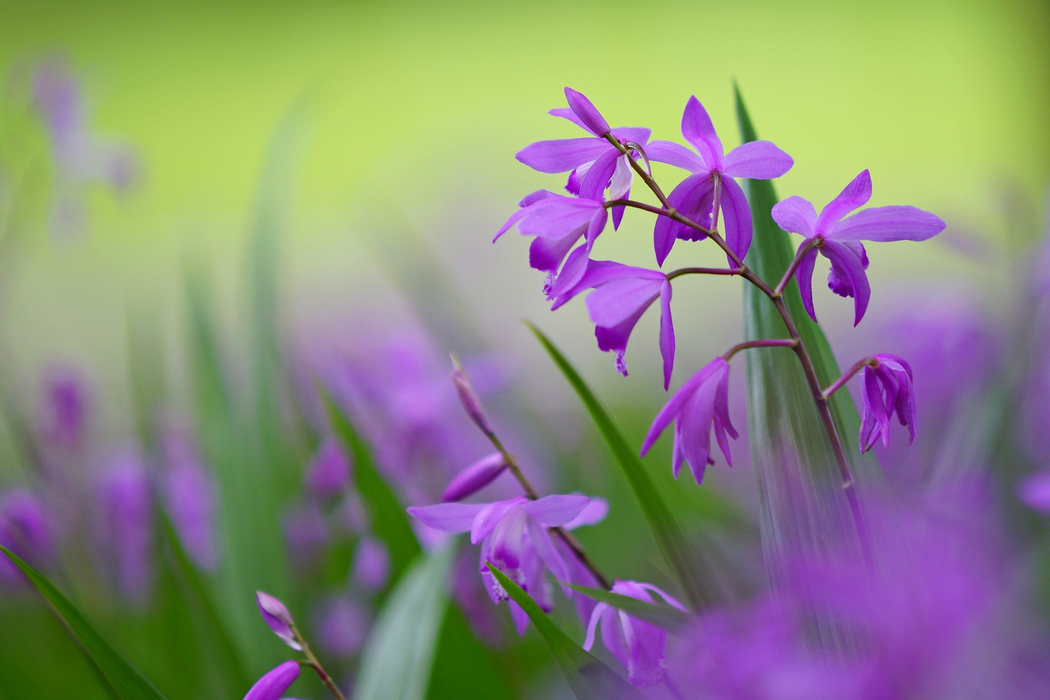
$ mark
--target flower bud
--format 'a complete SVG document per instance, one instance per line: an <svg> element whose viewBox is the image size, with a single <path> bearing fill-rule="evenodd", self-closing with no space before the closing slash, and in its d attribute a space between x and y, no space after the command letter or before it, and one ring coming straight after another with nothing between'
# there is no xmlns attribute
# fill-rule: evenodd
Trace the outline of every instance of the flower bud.
<svg viewBox="0 0 1050 700"><path fill-rule="evenodd" d="M611 131L611 127L586 96L566 86L565 95L570 108L592 133L599 137L603 137Z"/></svg>
<svg viewBox="0 0 1050 700"><path fill-rule="evenodd" d="M464 499L475 493L493 481L507 468L502 453L496 452L477 461L464 469L451 480L441 497L441 502L452 502Z"/></svg>
<svg viewBox="0 0 1050 700"><path fill-rule="evenodd" d="M284 693L298 678L300 671L300 664L295 661L286 661L270 671L258 680L245 696L243 700L280 700Z"/></svg>
<svg viewBox="0 0 1050 700"><path fill-rule="evenodd" d="M465 372L456 358L452 356L453 369L451 376L461 403L470 417L486 435L492 435L494 431L488 422L483 412L480 400L474 390Z"/></svg>
<svg viewBox="0 0 1050 700"><path fill-rule="evenodd" d="M330 496L338 494L349 485L351 464L348 456L339 442L334 436L328 436L321 444L307 466L306 477L306 486L313 492L320 496Z"/></svg>
<svg viewBox="0 0 1050 700"><path fill-rule="evenodd" d="M262 618L277 636L287 645L298 652L302 649L292 628L294 622L291 615L284 604L280 600L261 591L257 591L257 602Z"/></svg>

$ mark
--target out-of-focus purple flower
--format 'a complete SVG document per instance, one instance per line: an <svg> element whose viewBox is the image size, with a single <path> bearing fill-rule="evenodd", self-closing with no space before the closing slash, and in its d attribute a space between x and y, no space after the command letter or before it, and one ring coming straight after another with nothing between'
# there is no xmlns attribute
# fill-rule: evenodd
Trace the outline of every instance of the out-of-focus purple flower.
<svg viewBox="0 0 1050 700"><path fill-rule="evenodd" d="M60 234L76 234L83 225L84 207L82 188L85 184L102 183L118 191L127 189L137 177L139 166L133 151L127 145L110 140L101 139L89 131L87 110L80 86L63 60L51 59L40 63L32 78L32 92L34 105L41 114L51 140L52 152L56 167L56 198L52 219L53 230Z"/></svg>
<svg viewBox="0 0 1050 700"><path fill-rule="evenodd" d="M559 279L553 290L554 300L552 311L587 289L594 288L594 292L588 296L586 303L591 320L596 324L595 334L601 351L615 351L617 371L627 377L625 353L630 334L642 315L658 297L661 303L660 348L663 359L664 387L668 388L673 370L675 339L670 307L672 286L663 272L623 265L615 262L588 260L586 271L571 288Z"/></svg>
<svg viewBox="0 0 1050 700"><path fill-rule="evenodd" d="M457 359L452 356L453 369L450 375L460 402L470 418L486 436L495 434L484 413L480 399L474 390L469 378Z"/></svg>
<svg viewBox="0 0 1050 700"><path fill-rule="evenodd" d="M611 133L622 145L635 144L644 148L651 132L645 128L622 127L611 129L606 121L585 96L569 88L564 89L570 107L551 110L549 114L567 119L593 135L592 137L552 140L536 142L515 154L519 161L540 172L557 173L571 171L566 187L569 192L586 199L603 200L604 191L609 188L609 200L628 198L633 181L633 172L626 156L605 137ZM624 210L623 206L612 209L614 228L618 228ZM632 156L638 157L638 151L631 148Z"/></svg>
<svg viewBox="0 0 1050 700"><path fill-rule="evenodd" d="M326 522L318 506L311 501L291 509L283 518L283 529L290 560L295 568L303 570L312 570L321 562L329 536Z"/></svg>
<svg viewBox="0 0 1050 700"><path fill-rule="evenodd" d="M732 464L727 436L737 439L738 434L731 422L728 409L728 386L729 364L721 357L712 361L685 383L657 415L642 445L641 456L645 455L665 428L675 420L675 434L673 454L673 474L677 479L683 462L688 462L697 483L701 484L707 464L713 464L710 445L710 433L713 424L718 444L728 464Z"/></svg>
<svg viewBox="0 0 1050 700"><path fill-rule="evenodd" d="M1044 470L1027 476L1021 483L1018 490L1019 499L1028 506L1043 513L1050 513L1050 470Z"/></svg>
<svg viewBox="0 0 1050 700"><path fill-rule="evenodd" d="M316 629L319 643L325 653L338 658L350 658L361 649L369 630L369 617L366 611L347 597L339 595L323 604L318 612Z"/></svg>
<svg viewBox="0 0 1050 700"><path fill-rule="evenodd" d="M629 682L638 687L650 687L660 682L664 675L664 654L667 642L667 632L661 628L617 610L600 601L595 607L591 615L583 648L589 651L593 645L597 629L600 622L603 645L627 668ZM685 607L676 599L652 584L629 581L618 581L612 586L611 592L651 603L650 591L656 593L667 603L685 612Z"/></svg>
<svg viewBox="0 0 1050 700"><path fill-rule="evenodd" d="M645 149L650 160L666 163L693 172L668 195L668 202L678 211L702 226L712 227L715 177L721 182L720 207L724 221L726 243L741 259L745 257L752 238L752 220L746 197L734 178L769 179L781 176L793 166L792 158L769 141L754 141L743 144L724 156L723 147L702 104L694 96L689 98L683 114L681 127L682 135L696 149L695 153L677 143L668 141L654 141ZM699 240L706 235L662 215L657 221L654 231L654 245L658 264L662 266L676 239Z"/></svg>
<svg viewBox="0 0 1050 700"><path fill-rule="evenodd" d="M859 439L861 452L869 450L881 434L883 446L888 446L890 419L895 411L901 425L909 427L909 444L914 441L916 433L916 407L912 382L912 371L910 366L903 358L889 354L878 354L871 357L875 364L864 365L862 379L862 420Z"/></svg>
<svg viewBox="0 0 1050 700"><path fill-rule="evenodd" d="M604 230L608 217L604 204L597 199L568 197L541 190L525 197L519 204L520 209L508 219L495 235L494 242L515 224L522 235L536 236L530 247L530 267L548 273L544 291L549 298L556 279L566 286L575 285L586 270L590 252L596 239ZM581 237L585 239L583 244L570 254L572 248Z"/></svg>
<svg viewBox="0 0 1050 700"><path fill-rule="evenodd" d="M477 565L471 552L463 551L456 559L450 579L450 595L468 620L471 628L477 636L491 646L498 646L503 641L497 611L492 605L482 582L478 576ZM584 595L575 597L581 599Z"/></svg>
<svg viewBox="0 0 1050 700"><path fill-rule="evenodd" d="M207 570L213 570L217 563L215 539L215 484L206 470L198 463L184 462L168 468L162 476L164 501L180 539L187 553L196 564Z"/></svg>
<svg viewBox="0 0 1050 700"><path fill-rule="evenodd" d="M463 470L451 480L441 497L441 502L454 502L469 497L489 484L505 471L507 467L503 454L495 452L475 462Z"/></svg>
<svg viewBox="0 0 1050 700"><path fill-rule="evenodd" d="M330 435L323 440L307 466L305 481L307 488L316 495L326 497L337 495L346 489L349 485L351 472L351 460L338 439Z"/></svg>
<svg viewBox="0 0 1050 700"><path fill-rule="evenodd" d="M294 621L286 606L278 599L261 591L257 591L256 598L261 617L276 635L288 646L298 652L303 648L297 640L294 630Z"/></svg>
<svg viewBox="0 0 1050 700"><path fill-rule="evenodd" d="M92 403L91 393L87 382L81 373L71 367L55 365L47 370L44 377L44 393L39 412L39 423L41 436L48 443L67 450L75 449L81 445Z"/></svg>
<svg viewBox="0 0 1050 700"><path fill-rule="evenodd" d="M797 196L788 197L773 207L772 216L779 226L786 231L802 234L813 246L800 261L795 274L806 310L816 321L812 298L812 276L818 251L832 262L827 284L833 292L844 297L853 297L855 301L855 326L862 319L870 298L870 286L865 273L869 261L862 240L885 242L905 240L922 241L930 238L945 229L945 223L937 216L911 206L893 206L870 208L843 219L849 213L867 203L872 191L869 170L864 170L834 199L824 208L818 218L812 203Z"/></svg>
<svg viewBox="0 0 1050 700"><path fill-rule="evenodd" d="M360 541L354 555L351 575L353 583L366 589L374 591L381 589L387 582L390 566L388 550L382 542L372 536L363 536Z"/></svg>
<svg viewBox="0 0 1050 700"><path fill-rule="evenodd" d="M524 497L484 504L441 503L436 505L407 509L410 514L428 527L445 532L470 532L472 544L481 543L479 570L494 603L509 599L508 594L489 572L486 565L490 562L531 595L541 608L549 611L554 606L551 592L544 577L545 566L560 582L569 580L569 572L565 562L551 540L546 528L561 526L578 517L590 501L587 496L573 494L548 496L531 501ZM510 600L511 613L519 633L523 635L528 623L528 616Z"/></svg>
<svg viewBox="0 0 1050 700"><path fill-rule="evenodd" d="M113 573L117 587L123 595L136 602L142 603L148 594L152 577L152 547L153 541L151 492L147 472L136 449L127 447L114 456L99 477L96 486L96 541L98 549L107 570Z"/></svg>
<svg viewBox="0 0 1050 700"><path fill-rule="evenodd" d="M55 553L55 543L53 537L53 527L42 503L28 491L16 487L0 496L0 543L30 564L38 567L51 561ZM24 578L15 565L5 556L0 555L0 586L18 586Z"/></svg>
<svg viewBox="0 0 1050 700"><path fill-rule="evenodd" d="M286 661L270 671L258 680L248 692L243 700L280 700L284 693L298 678L300 671L300 664L295 661Z"/></svg>

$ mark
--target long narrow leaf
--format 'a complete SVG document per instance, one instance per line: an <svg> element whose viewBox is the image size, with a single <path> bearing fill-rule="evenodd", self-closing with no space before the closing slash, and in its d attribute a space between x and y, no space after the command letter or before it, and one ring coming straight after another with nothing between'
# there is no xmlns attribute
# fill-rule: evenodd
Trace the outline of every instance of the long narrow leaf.
<svg viewBox="0 0 1050 700"><path fill-rule="evenodd" d="M422 551L409 522L405 509L397 496L379 473L373 460L371 451L354 428L351 422L322 387L317 388L327 412L331 426L335 434L350 451L354 459L354 474L355 486L363 498L372 529L385 543L391 556L391 583L395 582L408 566Z"/></svg>
<svg viewBox="0 0 1050 700"><path fill-rule="evenodd" d="M165 700L165 696L117 651L107 643L73 604L43 576L4 546L0 545L0 551L15 564L50 605L57 615L63 621L86 655L109 685L112 692L121 700Z"/></svg>
<svg viewBox="0 0 1050 700"><path fill-rule="evenodd" d="M527 614L552 652L575 696L580 700L643 700L644 696L602 662L581 648L569 638L525 592L495 567L488 563L488 569L510 596Z"/></svg>
<svg viewBox="0 0 1050 700"><path fill-rule="evenodd" d="M531 323L526 322L578 395L601 433L628 481L641 507L664 557L672 568L692 609L699 609L710 603L713 596L707 584L708 579L704 572L695 549L688 542L677 520L657 490L637 455L624 438L615 423L573 366L547 337Z"/></svg>
<svg viewBox="0 0 1050 700"><path fill-rule="evenodd" d="M672 606L661 600L655 594L649 593L654 602L646 602L635 598L614 593L600 589L589 588L572 584L565 584L574 590L597 601L606 603L630 615L672 632L678 631L691 619L689 614Z"/></svg>
<svg viewBox="0 0 1050 700"><path fill-rule="evenodd" d="M438 637L448 601L445 589L445 582L455 549L456 541L449 541L443 549L427 558L418 560L409 568L391 593L374 626L362 656L361 667L353 700L422 700L427 690Z"/></svg>

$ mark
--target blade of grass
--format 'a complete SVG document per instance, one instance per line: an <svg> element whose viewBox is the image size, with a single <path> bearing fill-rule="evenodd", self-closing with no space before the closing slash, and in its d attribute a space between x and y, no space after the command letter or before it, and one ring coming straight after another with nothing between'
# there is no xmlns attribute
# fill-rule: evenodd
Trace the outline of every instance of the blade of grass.
<svg viewBox="0 0 1050 700"><path fill-rule="evenodd" d="M657 595L650 593L653 602L646 602L635 598L614 593L600 589L589 588L572 584L564 584L584 595L597 601L606 603L632 616L643 620L668 631L675 632L681 629L691 619L690 615L659 599Z"/></svg>
<svg viewBox="0 0 1050 700"><path fill-rule="evenodd" d="M120 700L165 700L165 696L117 651L109 645L72 603L44 577L4 546L0 545L0 551L14 563L49 604L68 629L111 690L114 697Z"/></svg>
<svg viewBox="0 0 1050 700"><path fill-rule="evenodd" d="M582 649L567 636L532 599L532 598L494 566L488 563L488 569L506 591L512 600L524 610L552 652L572 691L579 700L642 700L644 696L597 658Z"/></svg>
<svg viewBox="0 0 1050 700"><path fill-rule="evenodd" d="M623 472L641 507L663 556L673 570L691 608L697 611L715 599L696 551L687 540L677 520L657 490L634 449L629 446L616 424L573 366L547 337L536 326L526 322L580 398Z"/></svg>

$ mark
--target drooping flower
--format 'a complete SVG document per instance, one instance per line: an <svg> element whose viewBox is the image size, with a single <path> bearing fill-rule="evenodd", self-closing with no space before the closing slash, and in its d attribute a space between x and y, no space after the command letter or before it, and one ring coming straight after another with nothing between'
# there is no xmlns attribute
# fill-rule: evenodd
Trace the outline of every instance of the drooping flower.
<svg viewBox="0 0 1050 700"><path fill-rule="evenodd" d="M588 296L586 303L591 320L596 324L595 334L601 351L615 351L617 371L627 377L626 363L624 356L631 332L642 315L658 297L661 302L660 346L663 359L664 387L668 388L673 368L675 345L675 339L670 307L672 288L665 274L661 272L623 265L615 262L590 260L586 271L573 286L568 287L560 282L555 286L553 311L586 289L595 288L594 292Z"/></svg>
<svg viewBox="0 0 1050 700"><path fill-rule="evenodd" d="M294 630L294 621L286 606L278 599L261 591L257 591L256 598L261 617L278 637L288 646L297 651L303 648L297 640Z"/></svg>
<svg viewBox="0 0 1050 700"><path fill-rule="evenodd" d="M710 227L712 223L716 176L721 184L720 204L727 244L742 259L746 256L752 237L751 213L743 191L733 178L770 179L784 175L793 166L793 159L769 141L754 141L743 144L726 155L706 110L694 96L689 98L683 114L681 127L682 135L696 149L695 153L675 142L656 140L645 148L650 160L666 163L693 172L668 195L668 202L678 211L702 226ZM657 263L661 266L677 239L698 241L706 235L667 217L660 216L653 231Z"/></svg>
<svg viewBox="0 0 1050 700"><path fill-rule="evenodd" d="M644 147L651 133L647 128L620 127L613 130L590 101L582 94L566 87L565 92L569 107L551 110L549 114L567 119L594 136L582 138L550 140L533 143L515 154L519 161L540 172L557 173L571 171L566 188L572 194L588 199L603 200L603 194L608 187L610 200L628 198L633 181L633 172L626 156L606 138L609 133L623 145L634 144ZM623 206L612 209L614 228L618 228L624 210ZM638 158L638 152L632 149L633 156Z"/></svg>
<svg viewBox="0 0 1050 700"><path fill-rule="evenodd" d="M351 472L351 461L338 439L330 435L324 439L307 466L306 471L305 484L310 491L319 496L328 497L337 495L346 489L349 485Z"/></svg>
<svg viewBox="0 0 1050 700"><path fill-rule="evenodd" d="M54 557L55 549L53 526L42 503L30 492L20 488L15 488L4 493L0 498L0 544L8 548L22 559L36 567L46 564ZM6 556L0 555L0 585L16 586L24 580L19 570Z"/></svg>
<svg viewBox="0 0 1050 700"><path fill-rule="evenodd" d="M507 469L506 461L501 453L496 452L480 459L464 469L451 480L440 498L442 502L454 502L469 497L493 481Z"/></svg>
<svg viewBox="0 0 1050 700"><path fill-rule="evenodd" d="M594 608L589 621L583 649L589 651L594 644L596 632L600 622L603 645L627 668L629 683L640 687L650 687L660 682L664 675L664 656L668 634L664 629L615 609L604 602L599 602ZM630 581L616 581L611 592L648 602L653 602L650 592L656 593L667 603L685 612L686 608L676 599L653 584Z"/></svg>
<svg viewBox="0 0 1050 700"><path fill-rule="evenodd" d="M574 285L586 270L586 264L595 240L605 227L608 217L605 207L600 200L561 196L543 189L525 197L519 204L520 209L507 220L494 237L494 242L516 223L520 234L536 236L530 247L530 267L548 273L544 292L549 298L556 278L567 285ZM585 242L569 255L572 248L582 236Z"/></svg>
<svg viewBox="0 0 1050 700"><path fill-rule="evenodd" d="M870 299L870 287L865 271L868 266L868 260L862 240L885 242L904 240L922 241L930 238L945 229L945 223L937 216L911 206L891 206L870 208L843 219L847 214L869 202L872 190L869 170L864 170L852 181L822 211L818 217L811 202L793 195L773 206L772 217L783 230L803 235L813 246L800 261L795 273L805 308L811 317L816 320L812 297L812 276L818 251L832 262L827 284L833 292L844 297L853 297L855 301L855 326L862 319Z"/></svg>
<svg viewBox="0 0 1050 700"><path fill-rule="evenodd" d="M300 664L295 661L287 661L273 669L259 679L247 693L243 700L280 700L284 693L297 679L300 673Z"/></svg>
<svg viewBox="0 0 1050 700"><path fill-rule="evenodd" d="M675 434L673 454L673 474L677 479L683 462L688 462L697 483L701 483L707 465L715 463L711 457L710 435L713 424L718 444L728 464L732 464L727 435L735 439L739 436L732 424L728 411L728 387L729 363L720 356L708 364L683 385L656 416L642 446L641 455L645 455L665 428L675 420Z"/></svg>
<svg viewBox="0 0 1050 700"><path fill-rule="evenodd" d="M873 355L870 363L864 366L862 378L862 420L859 439L861 452L865 452L872 447L880 435L885 448L889 443L889 427L891 417L895 412L901 425L909 428L909 445L914 441L916 433L916 406L914 397L912 368L904 359L892 354Z"/></svg>
<svg viewBox="0 0 1050 700"><path fill-rule="evenodd" d="M566 525L582 514L592 499L578 494L548 496L534 500L522 497L485 504L442 503L429 506L408 508L408 512L427 527L446 532L470 532L472 544L481 544L479 570L494 604L510 598L485 566L490 562L532 596L540 607L548 611L553 608L553 598L543 574L548 568L558 581L566 581L570 578L567 566L548 533L548 528ZM509 601L512 616L520 634L524 634L529 618L513 601Z"/></svg>

